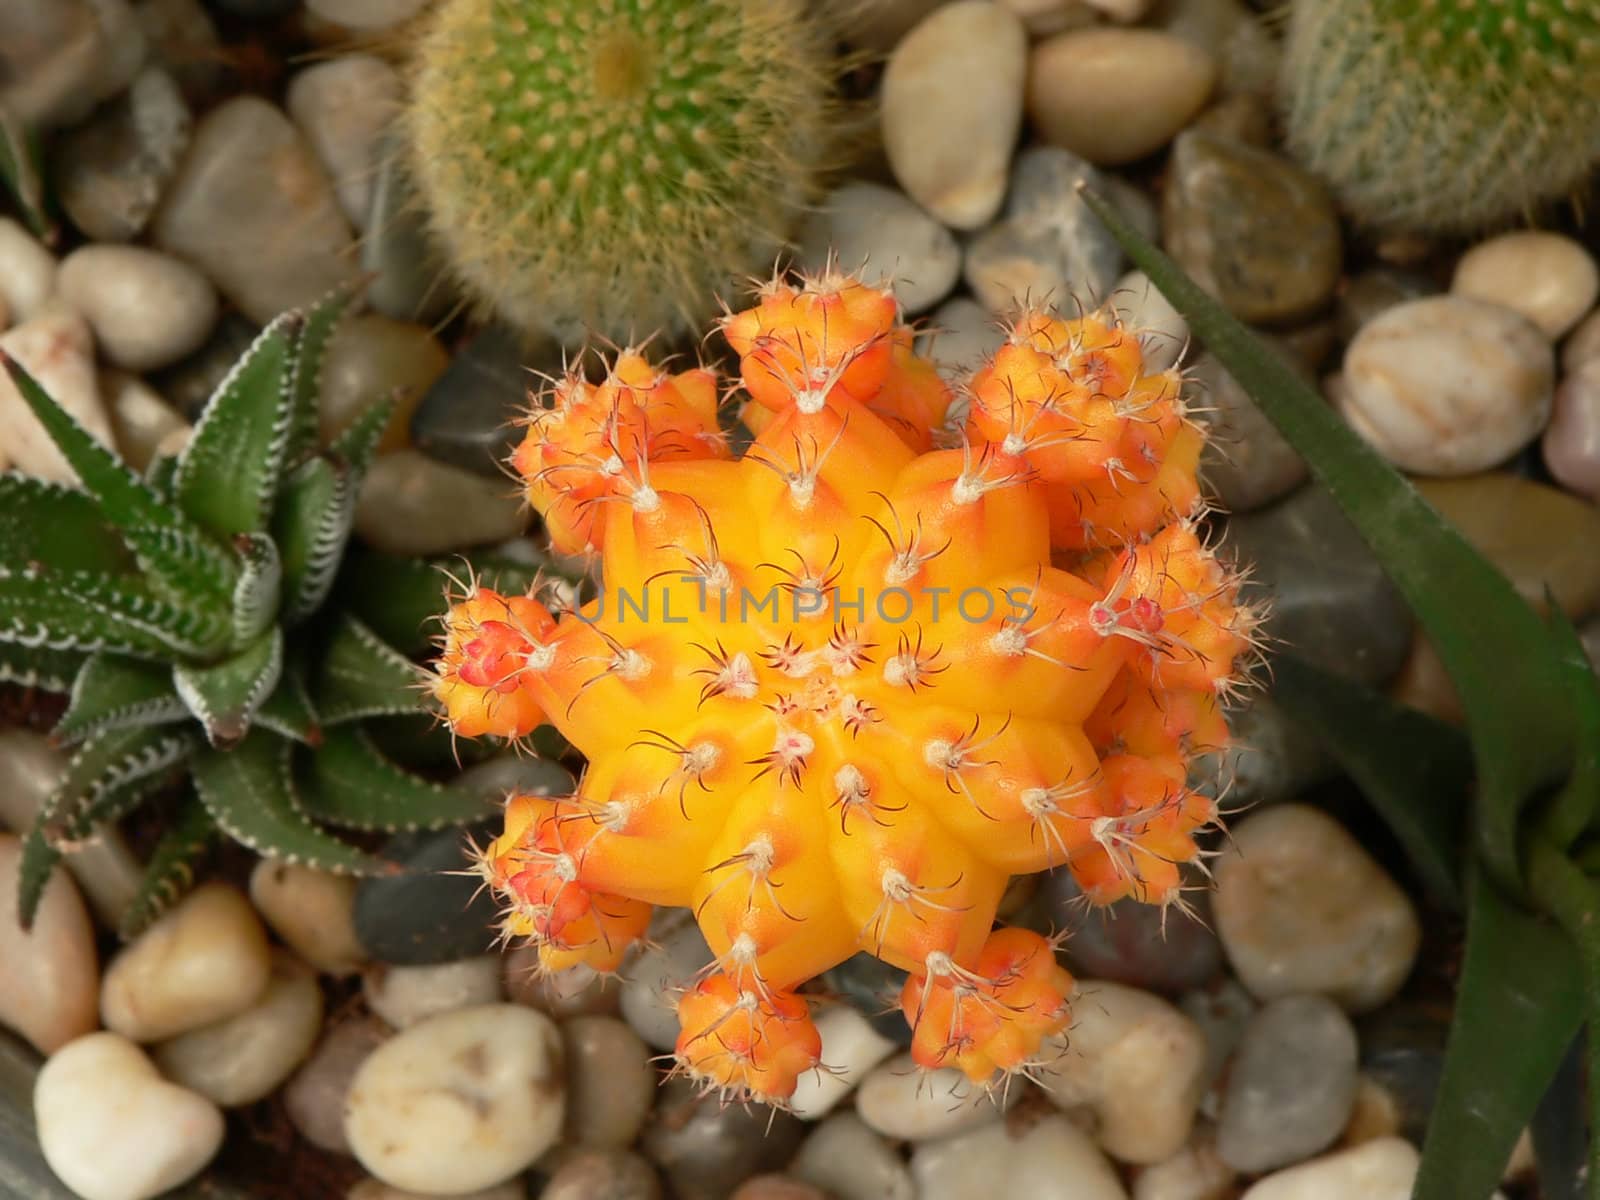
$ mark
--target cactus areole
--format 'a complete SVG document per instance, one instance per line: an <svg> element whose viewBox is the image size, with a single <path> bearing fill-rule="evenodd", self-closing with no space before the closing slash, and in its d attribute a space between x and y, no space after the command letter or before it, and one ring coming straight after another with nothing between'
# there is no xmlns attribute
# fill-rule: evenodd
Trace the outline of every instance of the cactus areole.
<svg viewBox="0 0 1600 1200"><path fill-rule="evenodd" d="M1192 758L1227 741L1220 705L1252 650L1255 615L1236 601L1238 581L1197 535L1199 430L1185 417L1177 373L1144 371L1139 337L1104 313L1066 321L1041 309L1018 318L1004 346L967 383L964 415L930 361L916 354L889 291L830 271L797 284L777 279L720 327L739 359L743 418L758 436L735 458L717 426L718 378L705 368L671 374L626 349L598 384L572 373L540 398L513 461L558 550L592 554L598 590L582 605L549 589L521 597L469 585L448 614L434 692L456 733L519 739L547 720L589 758L575 795L509 799L502 836L480 852L481 871L505 904L505 933L537 942L543 967L616 970L658 905L689 907L717 959L680 998L679 1067L721 1093L780 1103L823 1057L801 984L863 949L911 973L900 998L918 1063L992 1084L1036 1061L1042 1039L1065 1028L1072 982L1044 935L994 924L1009 876L1065 867L1097 905L1125 898L1179 906L1198 832L1218 821L1216 803L1186 786Z"/></svg>

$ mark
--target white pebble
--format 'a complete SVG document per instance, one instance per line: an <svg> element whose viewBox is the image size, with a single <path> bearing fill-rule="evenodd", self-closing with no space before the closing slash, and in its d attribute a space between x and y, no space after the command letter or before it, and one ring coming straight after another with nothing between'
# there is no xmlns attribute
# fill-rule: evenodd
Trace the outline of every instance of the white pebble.
<svg viewBox="0 0 1600 1200"><path fill-rule="evenodd" d="M346 1101L345 1129L353 1154L372 1175L393 1186L429 1193L457 1193L499 1184L527 1168L559 1139L564 1115L564 1073L561 1034L551 1019L527 1007L496 1003L430 1017L391 1038L365 1059L352 1081Z"/></svg>
<svg viewBox="0 0 1600 1200"><path fill-rule="evenodd" d="M1189 1137L1198 1104L1206 1058L1206 1039L1197 1024L1159 996L1117 983L1080 980L1072 1001L1073 1022L1069 1031L1047 1043L1046 1064L1039 1072L1041 1086L1062 1110L1087 1109L1093 1116L1097 1141L1104 1151L1122 1161L1141 1164L1157 1163L1177 1153Z"/></svg>
<svg viewBox="0 0 1600 1200"><path fill-rule="evenodd" d="M801 1146L788 1168L790 1175L821 1189L836 1200L916 1200L915 1187L908 1167L891 1142L865 1124L853 1111L842 1111L823 1120Z"/></svg>
<svg viewBox="0 0 1600 1200"><path fill-rule="evenodd" d="M292 78L286 96L286 110L303 132L333 184L342 211L357 231L365 229L378 162L376 150L382 135L400 110L403 88L398 72L380 58L363 54L346 54L305 68Z"/></svg>
<svg viewBox="0 0 1600 1200"><path fill-rule="evenodd" d="M831 262L848 271L863 271L868 279L881 276L889 280L904 315L925 312L951 291L960 275L962 253L952 234L898 191L868 182L849 182L831 192L806 219L800 231L797 261L804 270L820 270Z"/></svg>
<svg viewBox="0 0 1600 1200"><path fill-rule="evenodd" d="M309 1053L321 1029L323 1006L321 990L310 968L283 950L273 953L271 978L264 992L251 1007L234 1016L180 1035L153 1048L152 1055L165 1076L226 1108L252 1104L275 1090Z"/></svg>
<svg viewBox="0 0 1600 1200"><path fill-rule="evenodd" d="M908 1052L887 1060L867 1075L857 1092L857 1110L863 1121L880 1133L893 1138L915 1141L938 1138L997 1121L1024 1090L1018 1087L991 1092L970 1082L963 1073L950 1067L929 1071L917 1066Z"/></svg>
<svg viewBox="0 0 1600 1200"><path fill-rule="evenodd" d="M110 420L99 393L95 369L93 340L86 320L74 310L55 300L0 337L0 347L27 369L44 390L102 445L113 446ZM0 373L0 450L18 470L52 481L74 483L77 477L7 375Z"/></svg>
<svg viewBox="0 0 1600 1200"><path fill-rule="evenodd" d="M1507 308L1466 297L1449 295L1410 300L1385 310L1358 331L1345 355L1338 407L1351 426L1396 467L1419 474L1453 476L1473 473L1503 462L1537 436L1549 417L1554 383L1554 356L1546 337L1525 318Z"/></svg>
<svg viewBox="0 0 1600 1200"><path fill-rule="evenodd" d="M1203 108L1215 85L1219 69L1209 52L1170 34L1148 29L1103 28L1069 32L1037 44L1030 53L1025 107L1042 140L1067 149L1099 165L1118 165L1141 159L1166 145Z"/></svg>
<svg viewBox="0 0 1600 1200"><path fill-rule="evenodd" d="M86 318L107 360L133 372L165 367L199 348L216 322L219 304L215 289L201 273L175 257L141 246L98 244L75 249L61 264L58 279L59 294Z"/></svg>
<svg viewBox="0 0 1600 1200"><path fill-rule="evenodd" d="M25 321L38 313L54 292L58 267L55 257L17 221L8 217L0 217L0 299L9 312L11 322Z"/></svg>
<svg viewBox="0 0 1600 1200"><path fill-rule="evenodd" d="M1541 231L1519 231L1495 236L1468 249L1457 263L1450 290L1455 294L1498 304L1524 315L1551 339L1558 339L1574 327L1600 296L1600 273L1591 254L1579 243L1569 237Z"/></svg>
<svg viewBox="0 0 1600 1200"><path fill-rule="evenodd" d="M1405 1140L1391 1137L1373 1140L1356 1147L1311 1160L1266 1176L1250 1187L1241 1200L1378 1200L1409 1200L1419 1165L1419 1153Z"/></svg>
<svg viewBox="0 0 1600 1200"><path fill-rule="evenodd" d="M222 883L203 884L161 917L112 961L102 983L100 1006L104 1026L134 1041L153 1043L241 1013L259 1000L268 983L271 969L269 947L264 929L243 895Z"/></svg>
<svg viewBox="0 0 1600 1200"><path fill-rule="evenodd" d="M1561 366L1564 373L1574 372L1591 359L1600 358L1600 309L1596 309L1583 319L1566 339L1561 349Z"/></svg>
<svg viewBox="0 0 1600 1200"><path fill-rule="evenodd" d="M410 966L372 965L363 975L362 990L370 1010L397 1029L410 1026L427 1017L464 1008L495 1003L502 999L501 962L499 956L481 956L448 963Z"/></svg>
<svg viewBox="0 0 1600 1200"><path fill-rule="evenodd" d="M84 1200L148 1200L193 1177L216 1155L225 1133L221 1112L204 1097L163 1080L141 1049L117 1034L101 1032L79 1038L53 1055L38 1073L34 1091L34 1109L41 1151L53 1171Z"/></svg>
<svg viewBox="0 0 1600 1200"><path fill-rule="evenodd" d="M971 1200L975 1197L1025 1197L1029 1200L1126 1200L1126 1194L1113 1168L1085 1134L1062 1115L1052 1115L1012 1130L1007 1124L993 1124L952 1138L919 1144L912 1154L912 1172L918 1187L918 1200Z"/></svg>
<svg viewBox="0 0 1600 1200"><path fill-rule="evenodd" d="M997 0L1001 5L1017 15L1023 22L1029 34L1035 38L1047 37L1074 29L1090 27L1097 23L1098 13L1088 0Z"/></svg>
<svg viewBox="0 0 1600 1200"><path fill-rule="evenodd" d="M157 450L177 434L186 437L193 431L188 422L148 384L138 376L107 368L98 373L99 388L111 417L117 449L123 460L136 471L143 472L157 454Z"/></svg>
<svg viewBox="0 0 1600 1200"><path fill-rule="evenodd" d="M368 957L354 930L353 911L356 882L353 878L265 857L256 864L249 881L250 900L274 933L321 973L342 977L356 973Z"/></svg>
<svg viewBox="0 0 1600 1200"><path fill-rule="evenodd" d="M932 313L927 326L928 332L918 337L917 352L932 357L947 380L960 381L990 358L1006 341L1004 327L986 307L969 297L961 296L947 301ZM958 396L957 405L966 404L965 398Z"/></svg>
<svg viewBox="0 0 1600 1200"><path fill-rule="evenodd" d="M679 997L699 971L713 961L713 955L693 920L680 920L677 914L668 912L655 920L650 932L653 944L624 966L625 979L620 998L621 1015L644 1041L657 1050L666 1051L674 1048L679 1031L677 1004Z"/></svg>
<svg viewBox="0 0 1600 1200"><path fill-rule="evenodd" d="M1236 1194L1236 1173L1217 1155L1213 1139L1208 1135L1198 1134L1172 1158L1140 1170L1134 1179L1131 1191L1132 1200L1231 1200Z"/></svg>
<svg viewBox="0 0 1600 1200"><path fill-rule="evenodd" d="M1323 993L1354 1014L1372 1010L1395 994L1409 973L1420 943L1420 923L1409 899L1351 835L1323 811L1303 805L1282 804L1260 811L1234 828L1231 843L1216 862L1213 908L1220 939L1239 979L1254 995L1264 1000L1301 993Z"/></svg>
<svg viewBox="0 0 1600 1200"><path fill-rule="evenodd" d="M1142 271L1134 270L1117 281L1109 300L1117 315L1139 337L1145 373L1163 371L1177 364L1188 345L1188 328L1185 320Z"/></svg>
<svg viewBox="0 0 1600 1200"><path fill-rule="evenodd" d="M453 1193L447 1196L435 1195L430 1196L395 1187L375 1179L364 1179L352 1186L346 1194L345 1200L526 1200L528 1190L521 1179L509 1180L501 1184L467 1193Z"/></svg>
<svg viewBox="0 0 1600 1200"><path fill-rule="evenodd" d="M1600 357L1568 373L1556 389L1551 420L1541 439L1543 459L1552 476L1565 488L1594 500L1600 500Z"/></svg>
<svg viewBox="0 0 1600 1200"><path fill-rule="evenodd" d="M891 54L883 78L881 108L884 145L894 176L907 193L937 218L955 229L975 229L995 216L1004 198L1009 166L1021 121L1027 50L1027 33L1017 16L985 0L962 0L937 9L904 37Z"/></svg>
<svg viewBox="0 0 1600 1200"><path fill-rule="evenodd" d="M822 1043L821 1068L801 1075L791 1100L793 1112L802 1119L815 1120L832 1110L853 1091L868 1071L895 1051L895 1043L879 1034L861 1013L843 1003L828 1007L814 1019Z"/></svg>
<svg viewBox="0 0 1600 1200"><path fill-rule="evenodd" d="M0 835L0 965L0 1024L17 1031L45 1055L98 1027L97 1003L99 972L93 927L74 883L63 867L53 867L29 930L21 928L17 906L23 840L11 834Z"/></svg>

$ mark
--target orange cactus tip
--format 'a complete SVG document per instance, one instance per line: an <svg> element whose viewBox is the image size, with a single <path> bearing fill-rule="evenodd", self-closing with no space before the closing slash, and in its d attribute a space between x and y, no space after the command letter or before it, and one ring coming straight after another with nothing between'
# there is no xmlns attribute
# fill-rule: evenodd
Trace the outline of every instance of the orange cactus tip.
<svg viewBox="0 0 1600 1200"><path fill-rule="evenodd" d="M555 972L582 965L605 975L618 971L628 952L643 936L653 913L652 905L618 895L598 892L590 894L587 909L582 916L565 924L558 933L540 933L532 921L511 930L514 935L533 938L538 945L540 970Z"/></svg>
<svg viewBox="0 0 1600 1200"><path fill-rule="evenodd" d="M1195 835L1220 819L1216 802L1185 786L1186 766L1182 758L1157 759L1117 754L1102 761L1102 812L1089 823L1094 845L1075 855L1070 864L1074 878L1091 904L1106 905L1127 897L1158 905L1182 904L1182 865L1201 857Z"/></svg>
<svg viewBox="0 0 1600 1200"><path fill-rule="evenodd" d="M911 975L902 989L901 1008L913 1031L911 1051L914 1061L927 1070L953 1066L975 1083L988 1083L997 1076L1027 1069L1044 1039L1064 1029L1070 1020L1069 999L1074 986L1073 977L1057 962L1052 941L1034 932L1009 926L992 931L971 968L960 966L949 955L929 954L922 971Z"/></svg>
<svg viewBox="0 0 1600 1200"><path fill-rule="evenodd" d="M725 337L742 361L741 378L754 401L776 412L794 405L807 414L821 410L837 388L840 398L862 403L872 400L889 372L898 307L889 288L868 286L857 279L829 271L807 279L799 289L779 279L762 288L758 305L727 317L720 324Z"/></svg>
<svg viewBox="0 0 1600 1200"><path fill-rule="evenodd" d="M754 1100L780 1106L793 1094L800 1075L819 1066L822 1042L805 1001L794 993L758 987L743 989L729 976L718 971L704 978L678 1001L680 1033L676 1043L677 1060L685 1072L709 1091L715 1091L730 1100Z"/></svg>
<svg viewBox="0 0 1600 1200"><path fill-rule="evenodd" d="M574 554L599 549L606 514L604 501L627 497L648 486L649 464L656 462L727 457L726 439L718 424L718 384L715 372L702 368L671 374L651 364L638 349L623 350L600 383L589 383L578 366L553 383L526 419L527 432L509 460L524 484L526 498L545 520L557 550Z"/></svg>
<svg viewBox="0 0 1600 1200"><path fill-rule="evenodd" d="M436 664L430 691L442 706L448 726L461 737L491 735L509 738L524 737L544 721L545 715L530 686L529 672L536 669L546 640L555 632L556 621L542 603L532 597L506 596L487 588L474 587L463 599L451 605L444 618L443 648Z"/></svg>

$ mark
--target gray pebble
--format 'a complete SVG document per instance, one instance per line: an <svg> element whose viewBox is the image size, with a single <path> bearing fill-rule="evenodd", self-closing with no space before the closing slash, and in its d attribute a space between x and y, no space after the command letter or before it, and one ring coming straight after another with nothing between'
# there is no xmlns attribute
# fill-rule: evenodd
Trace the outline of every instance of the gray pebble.
<svg viewBox="0 0 1600 1200"><path fill-rule="evenodd" d="M1256 509L1292 491L1307 477L1307 465L1213 354L1206 352L1195 358L1186 372L1186 392L1197 419L1207 427L1208 439L1202 453L1200 476L1204 487L1229 512L1241 513Z"/></svg>
<svg viewBox="0 0 1600 1200"><path fill-rule="evenodd" d="M797 260L804 269L817 271L832 263L847 271L863 270L869 280L880 275L891 280L895 296L905 314L917 314L934 306L955 286L961 270L961 252L953 235L899 191L869 182L849 182L829 193L801 225Z"/></svg>
<svg viewBox="0 0 1600 1200"><path fill-rule="evenodd" d="M648 1161L627 1150L583 1150L566 1156L539 1194L539 1200L660 1200L663 1192L658 1176Z"/></svg>
<svg viewBox="0 0 1600 1200"><path fill-rule="evenodd" d="M577 1016L562 1023L567 1080L566 1140L586 1147L621 1148L631 1145L651 1110L658 1082L650 1048L622 1021L610 1016Z"/></svg>
<svg viewBox="0 0 1600 1200"><path fill-rule="evenodd" d="M1290 996L1269 1003L1258 1012L1246 1028L1231 1065L1217 1129L1217 1152L1227 1164L1242 1172L1264 1172L1309 1158L1332 1144L1346 1124L1356 1097L1358 1040L1348 1019L1335 1003L1321 996Z"/></svg>
<svg viewBox="0 0 1600 1200"><path fill-rule="evenodd" d="M136 238L150 221L191 140L193 121L187 104L174 78L162 68L150 67L139 73L126 93L101 108L89 121L64 134L54 145L50 163L57 197L72 223L91 240L122 243Z"/></svg>
<svg viewBox="0 0 1600 1200"><path fill-rule="evenodd" d="M372 275L365 294L374 310L394 318L431 323L445 316L456 302L456 294L425 224L424 212L405 171L397 134L387 135L374 150L375 159L360 254L362 268Z"/></svg>
<svg viewBox="0 0 1600 1200"><path fill-rule="evenodd" d="M748 1177L786 1165L805 1132L805 1124L791 1115L759 1105L724 1105L715 1094L702 1095L695 1083L678 1077L662 1085L654 1114L639 1143L639 1149L663 1171L677 1200L724 1200Z"/></svg>
<svg viewBox="0 0 1600 1200"><path fill-rule="evenodd" d="M283 1089L284 1110L300 1135L319 1148L342 1154L351 1153L343 1123L344 1104L351 1080L368 1055L393 1034L389 1026L378 1018L369 1016L336 1020L325 1031L321 1040Z"/></svg>
<svg viewBox="0 0 1600 1200"><path fill-rule="evenodd" d="M1405 301L1436 293L1440 290L1430 279L1416 272L1397 267L1378 266L1363 271L1348 278L1341 283L1336 303L1337 333L1339 340L1346 343L1365 325L1381 313Z"/></svg>
<svg viewBox="0 0 1600 1200"><path fill-rule="evenodd" d="M478 331L460 350L422 398L411 419L412 444L432 458L504 482L504 461L525 433L516 423L516 414L527 407L529 385L536 381L524 366L525 361L537 366L548 357L550 368L559 364L559 348L552 343L530 352L517 335L495 324Z"/></svg>

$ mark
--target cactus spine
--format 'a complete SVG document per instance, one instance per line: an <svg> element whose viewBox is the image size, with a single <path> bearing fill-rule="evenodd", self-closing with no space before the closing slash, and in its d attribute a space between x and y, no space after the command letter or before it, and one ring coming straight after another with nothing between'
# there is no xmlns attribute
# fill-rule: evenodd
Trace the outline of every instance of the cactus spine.
<svg viewBox="0 0 1600 1200"><path fill-rule="evenodd" d="M574 338L593 331L619 339L693 327L732 280L769 265L799 208L810 198L831 114L828 41L802 0L443 0L417 39L407 120L414 178L452 270L479 305L513 325Z"/></svg>
<svg viewBox="0 0 1600 1200"><path fill-rule="evenodd" d="M1290 144L1301 159L1331 182L1349 212L1375 226L1426 232L1469 231L1507 218L1577 187L1600 159L1600 10L1592 0L1296 0L1290 11L1283 81Z"/></svg>

